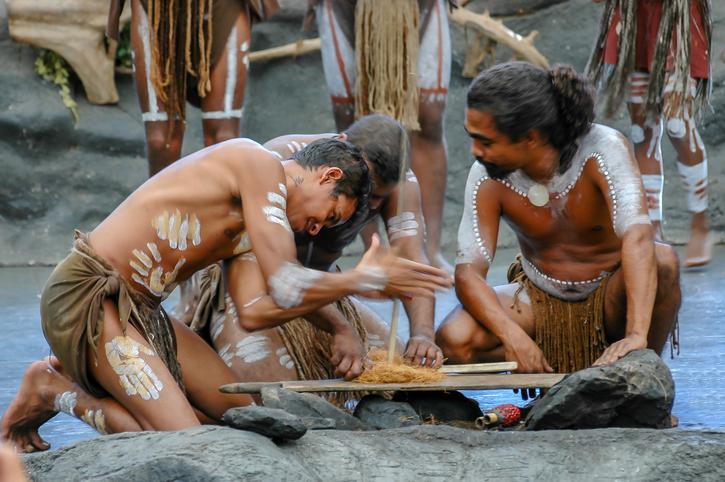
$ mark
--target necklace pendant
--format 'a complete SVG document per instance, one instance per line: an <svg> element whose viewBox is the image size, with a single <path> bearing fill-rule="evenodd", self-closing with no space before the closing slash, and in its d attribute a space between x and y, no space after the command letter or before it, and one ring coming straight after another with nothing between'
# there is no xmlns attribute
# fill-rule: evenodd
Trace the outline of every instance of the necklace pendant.
<svg viewBox="0 0 725 482"><path fill-rule="evenodd" d="M527 196L529 200L534 206L541 207L545 206L549 200L549 192L547 188L543 185L538 183L533 185L528 189Z"/></svg>

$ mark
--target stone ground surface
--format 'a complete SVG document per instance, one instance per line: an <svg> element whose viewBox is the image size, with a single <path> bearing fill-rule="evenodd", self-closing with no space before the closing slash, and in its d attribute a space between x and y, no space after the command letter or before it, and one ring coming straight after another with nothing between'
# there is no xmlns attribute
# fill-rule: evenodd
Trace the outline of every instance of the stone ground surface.
<svg viewBox="0 0 725 482"><path fill-rule="evenodd" d="M4 2L0 0L0 92L0 168L0 265L52 264L63 258L71 242L73 228L91 229L146 179L142 122L131 77L117 76L121 100L117 106L97 106L86 103L79 85L75 92L81 121L74 125L55 88L34 74L35 49L11 42L5 32ZM334 129L319 53L252 65L241 134L260 141L291 132L325 132ZM569 0L529 15L506 18L506 24L523 35L535 29L540 33L536 45L552 63L565 62L583 70L602 7L589 0ZM465 51L463 28L451 26L454 52L446 131L450 159L449 164L443 239L449 258L454 247L465 180L471 162L468 139L462 127L465 92L470 80L460 76ZM706 113L702 133L710 153L712 221L722 241L725 230L725 169L725 117ZM252 47L257 50L298 40L305 0L285 0L285 7L274 21L256 26L253 33ZM669 143L664 142L667 173L665 206L667 235L677 243L686 240L687 215L683 210L683 196ZM713 2L714 21L713 105L718 113L725 107L725 63L721 60L725 36L725 2ZM199 112L190 108L184 152L189 153L201 147ZM503 229L500 238L501 245L512 245L511 231ZM610 123L629 133L628 122L621 116ZM469 7L480 11L487 2L475 0ZM500 47L497 58L506 61L511 55ZM351 250L359 252L359 244Z"/></svg>
<svg viewBox="0 0 725 482"><path fill-rule="evenodd" d="M725 284L725 248L719 247L716 251L716 262L705 270L682 272L684 300L680 318L682 351L679 357L670 360L667 346L664 360L672 371L676 393L673 413L679 417L681 429L725 429L725 403L721 395L725 392L725 354L722 349L725 338L721 320L725 319L725 300L722 296L722 288ZM50 272L49 268L37 267L33 268L0 268L0 384L0 414L4 412L17 390L23 373L28 364L50 354L40 328L38 302L40 291ZM61 413L42 428L41 434L56 448L81 440L96 437L96 433L82 422ZM490 408L502 403L524 404L512 391L466 391L466 395L476 400L483 409ZM506 265L516 252L510 250L498 251L490 277L492 283L497 284L504 282ZM440 323L457 301L451 291L437 295L436 322ZM370 302L370 306L386 320L390 320L391 302ZM408 330L406 320L400 319L398 335L407 340Z"/></svg>
<svg viewBox="0 0 725 482"><path fill-rule="evenodd" d="M122 434L84 442L49 453L26 457L29 471L35 481L76 480L128 481L215 480L285 481L350 480L411 481L480 480L722 480L725 476L725 432L631 429L531 432L481 432L450 427L420 426L374 432L319 431L308 433L297 441L277 445L261 435L218 427L204 427L173 433Z"/></svg>

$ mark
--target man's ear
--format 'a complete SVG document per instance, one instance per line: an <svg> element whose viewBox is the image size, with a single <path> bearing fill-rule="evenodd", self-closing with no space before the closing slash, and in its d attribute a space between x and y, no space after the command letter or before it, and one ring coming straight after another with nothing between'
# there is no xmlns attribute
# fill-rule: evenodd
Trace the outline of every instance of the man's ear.
<svg viewBox="0 0 725 482"><path fill-rule="evenodd" d="M543 136L539 130L534 130L532 129L526 134L525 139L527 147L533 148L538 147L549 141Z"/></svg>
<svg viewBox="0 0 725 482"><path fill-rule="evenodd" d="M341 132L335 136L335 140L336 139L340 141L347 141L348 139L348 137L346 133L345 132Z"/></svg>
<svg viewBox="0 0 725 482"><path fill-rule="evenodd" d="M343 172L340 168L336 167L327 167L322 173L320 184L325 184L323 183L331 182L335 183L340 180L343 176Z"/></svg>

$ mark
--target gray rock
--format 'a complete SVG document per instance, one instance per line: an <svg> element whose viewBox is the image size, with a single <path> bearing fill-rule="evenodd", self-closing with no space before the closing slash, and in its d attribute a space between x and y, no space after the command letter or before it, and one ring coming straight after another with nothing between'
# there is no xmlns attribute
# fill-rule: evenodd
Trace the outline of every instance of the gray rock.
<svg viewBox="0 0 725 482"><path fill-rule="evenodd" d="M300 438L307 432L307 428L304 422L298 417L280 409L252 405L250 406L233 408L226 411L223 416L223 421L233 428L255 432L274 439L291 440L295 440Z"/></svg>
<svg viewBox="0 0 725 482"><path fill-rule="evenodd" d="M312 417L300 417L303 423L308 430L332 430L337 428L337 424L335 420L330 418Z"/></svg>
<svg viewBox="0 0 725 482"><path fill-rule="evenodd" d="M528 432L493 432L468 430L446 426L420 426L371 432L311 431L298 441L277 445L259 434L222 427L205 426L176 432L151 432L119 434L82 442L45 453L24 457L30 475L34 481L89 480L104 482L198 481L308 481L331 480L411 481L450 480L477 481L487 479L520 480L621 480L648 481L671 480L725 480L725 433L693 430L620 429Z"/></svg>
<svg viewBox="0 0 725 482"><path fill-rule="evenodd" d="M613 364L585 369L572 374L556 385L532 408L526 419L527 428L532 430L578 428L633 427L666 428L671 426L671 411L674 400L674 384L669 368L654 351L646 349L634 351Z"/></svg>
<svg viewBox="0 0 725 482"><path fill-rule="evenodd" d="M438 422L473 422L479 417L483 415L477 402L466 397L459 391L444 392L436 391L413 391L409 392L399 392L395 394L394 400L406 402L411 405L418 415L424 420L434 420Z"/></svg>
<svg viewBox="0 0 725 482"><path fill-rule="evenodd" d="M403 402L392 401L376 395L369 395L362 398L355 408L354 416L360 419L367 424L378 429L397 428L421 424L422 422L419 416L410 404Z"/></svg>
<svg viewBox="0 0 725 482"><path fill-rule="evenodd" d="M319 396L306 393L297 393L286 389L265 387L261 392L263 402L266 407L276 408L284 410L289 413L302 417L330 418L334 420L337 429L344 430L367 430L371 428L358 419L333 405Z"/></svg>

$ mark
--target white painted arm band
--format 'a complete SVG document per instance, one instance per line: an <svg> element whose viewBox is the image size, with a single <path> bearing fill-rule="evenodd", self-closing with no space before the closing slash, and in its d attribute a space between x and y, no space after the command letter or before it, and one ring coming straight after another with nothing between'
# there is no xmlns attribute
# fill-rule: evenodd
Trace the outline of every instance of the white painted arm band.
<svg viewBox="0 0 725 482"><path fill-rule="evenodd" d="M391 242L399 238L416 236L418 233L419 224L414 213L409 211L405 211L396 216L390 218L387 222L388 230L387 228L388 237Z"/></svg>
<svg viewBox="0 0 725 482"><path fill-rule="evenodd" d="M305 292L315 284L322 276L321 272L303 267L297 263L285 262L268 280L270 295L275 303L282 309L290 309L301 304L305 296Z"/></svg>
<svg viewBox="0 0 725 482"><path fill-rule="evenodd" d="M475 161L470 170L465 189L463 215L459 226L456 264L469 264L477 259L482 257L484 261L490 265L492 261L489 248L480 233L477 209L477 197L479 188L482 183L489 179L484 166Z"/></svg>

